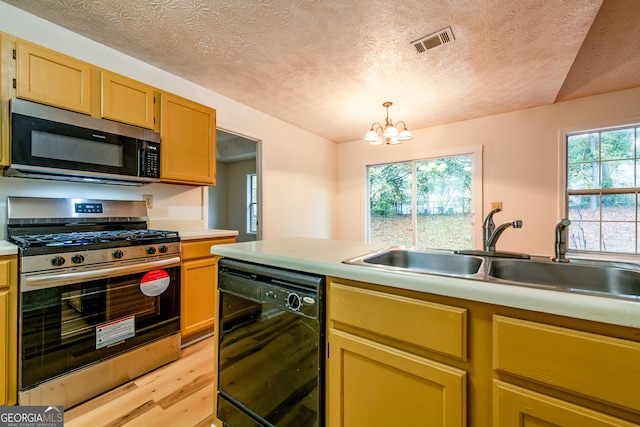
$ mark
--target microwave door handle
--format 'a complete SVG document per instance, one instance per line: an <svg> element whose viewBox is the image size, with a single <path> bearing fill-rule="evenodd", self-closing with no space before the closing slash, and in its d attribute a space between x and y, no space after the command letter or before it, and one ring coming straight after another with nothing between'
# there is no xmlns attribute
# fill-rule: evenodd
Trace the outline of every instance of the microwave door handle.
<svg viewBox="0 0 640 427"><path fill-rule="evenodd" d="M150 271L156 269L167 268L180 266L180 257L171 257L171 258L145 263L103 268L85 271L79 271L60 273L51 273L31 275L22 275L21 280L21 284L27 285L21 290L26 291L48 288L70 284L79 283L91 280L97 280Z"/></svg>
<svg viewBox="0 0 640 427"><path fill-rule="evenodd" d="M138 165L138 171L137 175L139 176L143 176L144 174L144 166L146 163L146 151L143 144L138 141L139 152Z"/></svg>

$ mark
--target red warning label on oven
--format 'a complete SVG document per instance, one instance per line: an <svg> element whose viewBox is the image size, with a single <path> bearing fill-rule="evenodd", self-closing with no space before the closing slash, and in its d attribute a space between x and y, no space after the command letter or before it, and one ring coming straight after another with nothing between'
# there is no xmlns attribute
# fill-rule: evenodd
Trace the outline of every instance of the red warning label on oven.
<svg viewBox="0 0 640 427"><path fill-rule="evenodd" d="M146 273L142 278L140 282L140 289L142 293L148 296L156 296L162 294L168 287L170 283L170 278L168 273L164 270L153 270Z"/></svg>

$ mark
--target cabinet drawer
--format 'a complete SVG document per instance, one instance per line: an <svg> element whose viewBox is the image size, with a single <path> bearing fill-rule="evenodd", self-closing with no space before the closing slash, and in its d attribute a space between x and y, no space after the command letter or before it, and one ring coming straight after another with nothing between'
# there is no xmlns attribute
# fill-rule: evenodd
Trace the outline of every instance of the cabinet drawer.
<svg viewBox="0 0 640 427"><path fill-rule="evenodd" d="M10 260L0 260L0 288L4 288L10 286L11 272L10 267L11 269L12 264Z"/></svg>
<svg viewBox="0 0 640 427"><path fill-rule="evenodd" d="M369 331L393 339L457 358L467 360L467 310L406 297L359 288L332 282L330 291L329 314L332 321L339 322Z"/></svg>
<svg viewBox="0 0 640 427"><path fill-rule="evenodd" d="M182 242L181 246L182 254L182 259L186 260L199 258L213 256L210 251L211 246L219 244L235 243L235 237L222 237L213 239L199 240Z"/></svg>
<svg viewBox="0 0 640 427"><path fill-rule="evenodd" d="M494 427L503 427L520 426L524 427L547 426L572 427L576 426L589 427L632 427L638 425L576 405L506 383L495 381L494 385L495 417Z"/></svg>
<svg viewBox="0 0 640 427"><path fill-rule="evenodd" d="M573 392L615 405L640 411L640 400L637 393L637 388L640 383L640 343L596 334L495 315L493 320L494 348L494 369L558 388Z"/></svg>

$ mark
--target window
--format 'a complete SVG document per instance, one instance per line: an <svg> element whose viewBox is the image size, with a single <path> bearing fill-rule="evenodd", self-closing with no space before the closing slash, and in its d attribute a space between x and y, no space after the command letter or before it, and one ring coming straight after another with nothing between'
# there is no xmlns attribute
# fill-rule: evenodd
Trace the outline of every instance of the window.
<svg viewBox="0 0 640 427"><path fill-rule="evenodd" d="M591 251L613 253L638 254L639 248L639 234L638 225L640 181L640 127L635 125L609 129L600 129L566 134L567 165L566 190L567 217L572 221L569 229L567 246L570 251Z"/></svg>
<svg viewBox="0 0 640 427"><path fill-rule="evenodd" d="M254 173L247 175L247 233L257 233L257 175Z"/></svg>
<svg viewBox="0 0 640 427"><path fill-rule="evenodd" d="M471 248L473 244L473 198L474 154L460 155L425 159L378 165L367 166L369 208L367 241L397 245L410 245L434 248Z"/></svg>

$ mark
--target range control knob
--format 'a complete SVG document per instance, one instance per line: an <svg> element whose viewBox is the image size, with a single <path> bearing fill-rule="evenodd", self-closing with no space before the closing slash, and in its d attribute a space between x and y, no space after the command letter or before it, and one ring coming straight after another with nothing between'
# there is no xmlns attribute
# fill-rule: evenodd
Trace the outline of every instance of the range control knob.
<svg viewBox="0 0 640 427"><path fill-rule="evenodd" d="M301 300L300 296L294 293L290 293L287 298L287 305L290 309L294 311L298 311L300 309L301 305Z"/></svg>
<svg viewBox="0 0 640 427"><path fill-rule="evenodd" d="M159 246L158 251L161 253L167 253L168 251L168 247L164 245L160 245L162 246Z"/></svg>
<svg viewBox="0 0 640 427"><path fill-rule="evenodd" d="M150 255L152 255L156 253L156 248L155 248L151 246L150 246L146 248L146 253Z"/></svg>
<svg viewBox="0 0 640 427"><path fill-rule="evenodd" d="M83 262L84 262L85 259L83 255L79 254L75 254L71 257L71 261L75 264L79 264Z"/></svg>
<svg viewBox="0 0 640 427"><path fill-rule="evenodd" d="M124 252L122 250L118 249L112 252L112 257L116 259L120 259L124 256Z"/></svg>
<svg viewBox="0 0 640 427"><path fill-rule="evenodd" d="M65 263L65 259L61 256L57 255L53 257L52 256L51 263L54 266L61 266Z"/></svg>

